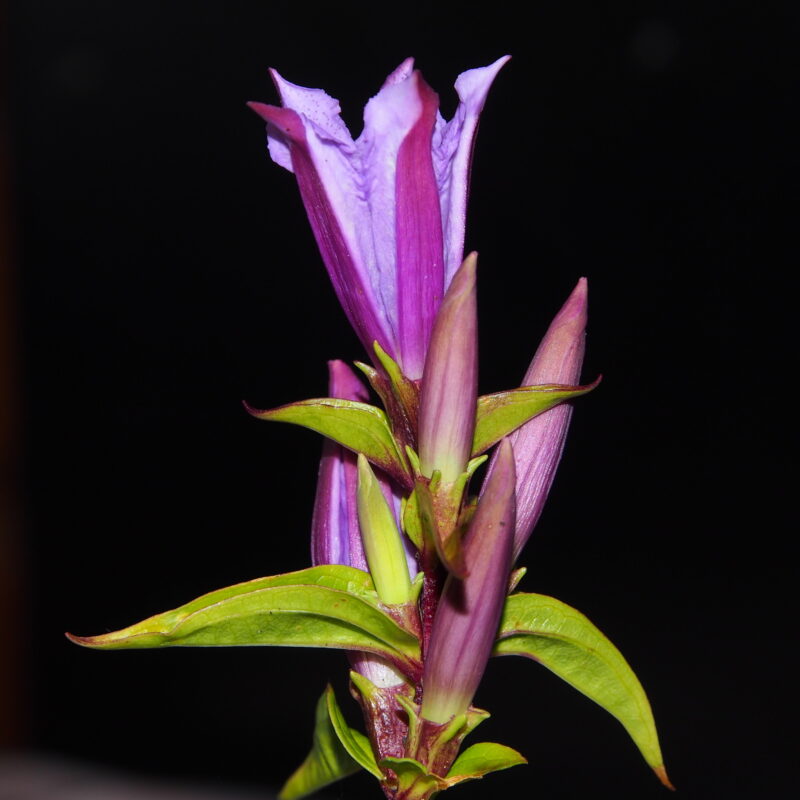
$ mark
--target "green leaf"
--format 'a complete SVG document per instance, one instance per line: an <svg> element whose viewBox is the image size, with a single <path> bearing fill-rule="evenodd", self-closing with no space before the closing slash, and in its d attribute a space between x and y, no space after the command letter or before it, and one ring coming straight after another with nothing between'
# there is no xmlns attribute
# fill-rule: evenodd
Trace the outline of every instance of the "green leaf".
<svg viewBox="0 0 800 800"><path fill-rule="evenodd" d="M447 775L447 779L449 786L467 780L478 779L491 772L502 770L521 764L527 763L527 759L515 750L507 746L495 743L485 742L472 745L459 755Z"/></svg>
<svg viewBox="0 0 800 800"><path fill-rule="evenodd" d="M264 411L247 408L249 412L258 419L292 423L311 429L358 453L363 453L367 459L394 477L402 484L410 487L410 477L405 459L393 436L385 412L370 404L334 398L322 398L301 401Z"/></svg>
<svg viewBox="0 0 800 800"><path fill-rule="evenodd" d="M522 655L537 661L604 708L622 723L647 761L665 785L670 786L665 773L652 711L640 682L617 648L580 612L551 597L536 594L518 593L507 598L494 651L494 655Z"/></svg>
<svg viewBox="0 0 800 800"><path fill-rule="evenodd" d="M381 760L381 765L394 771L397 777L397 795L402 797L406 800L426 800L439 791L448 787L445 780L430 773L423 764L411 758L402 758L388 757Z"/></svg>
<svg viewBox="0 0 800 800"><path fill-rule="evenodd" d="M599 384L599 377L594 383L582 386L570 386L555 384L548 384L524 387L478 397L476 424L473 443L472 455L476 456L484 452L507 435L534 417L565 401L586 394Z"/></svg>
<svg viewBox="0 0 800 800"><path fill-rule="evenodd" d="M310 794L327 785L356 772L360 767L359 763L351 757L347 750L342 744L332 723L328 708L329 698L333 693L329 685L316 705L315 724L312 748L308 755L298 769L287 780L279 795L279 800L297 800Z"/></svg>
<svg viewBox="0 0 800 800"><path fill-rule="evenodd" d="M227 646L260 645L324 647L374 652L386 658L401 670L414 672L419 669L419 642L415 635L400 626L379 604L370 576L351 567L325 566L243 583L207 594L178 608L152 617L122 630L93 637L67 636L77 644L99 649L153 648L171 646Z"/></svg>
<svg viewBox="0 0 800 800"><path fill-rule="evenodd" d="M329 686L326 693L327 701L327 710L333 727L340 742L350 756L355 762L380 780L384 778L383 773L377 764L370 743L366 736L359 731L348 726L337 703L333 689Z"/></svg>

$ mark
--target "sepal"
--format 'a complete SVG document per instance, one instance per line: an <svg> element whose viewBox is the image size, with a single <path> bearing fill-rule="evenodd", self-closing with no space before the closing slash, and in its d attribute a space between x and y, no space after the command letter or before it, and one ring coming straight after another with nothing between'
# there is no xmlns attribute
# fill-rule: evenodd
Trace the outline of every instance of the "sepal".
<svg viewBox="0 0 800 800"><path fill-rule="evenodd" d="M465 712L450 718L447 722L440 724L432 722L420 716L420 706L407 697L398 696L397 700L408 716L408 733L405 751L413 756L413 760L422 765L426 773L435 776L441 781L448 774L465 737L490 716L485 710L471 707Z"/></svg>
<svg viewBox="0 0 800 800"><path fill-rule="evenodd" d="M392 394L399 406L411 435L408 443L413 447L417 447L416 434L418 427L419 405L419 383L405 376L397 363L376 341L373 346L376 357L383 368L388 379Z"/></svg>
<svg viewBox="0 0 800 800"><path fill-rule="evenodd" d="M548 384L522 387L479 397L477 404L477 412L472 451L473 457L483 453L503 438L536 416L559 404L588 393L600 383L602 377L598 377L593 383L580 386L569 386L558 384Z"/></svg>
<svg viewBox="0 0 800 800"><path fill-rule="evenodd" d="M518 593L507 598L493 655L524 655L543 665L605 709L622 723L645 759L665 786L672 788L665 771L654 720L648 699L637 677L617 648L580 612L551 597L537 594Z"/></svg>

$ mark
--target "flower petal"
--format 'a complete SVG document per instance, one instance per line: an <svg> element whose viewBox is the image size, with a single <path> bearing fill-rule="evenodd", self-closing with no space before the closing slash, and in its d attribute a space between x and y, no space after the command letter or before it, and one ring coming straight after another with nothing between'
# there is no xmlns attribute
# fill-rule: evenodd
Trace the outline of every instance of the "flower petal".
<svg viewBox="0 0 800 800"><path fill-rule="evenodd" d="M377 340L391 354L396 352L395 339L383 299L376 287L373 244L369 235L371 220L363 189L359 157L348 131L338 115L338 102L321 91L295 86L273 71L273 76L286 108L279 108L259 103L248 105L267 122L270 154L276 162L295 173L303 202L319 248L338 298L349 320L368 352L372 352L372 343Z"/></svg>
<svg viewBox="0 0 800 800"><path fill-rule="evenodd" d="M364 112L364 129L356 143L363 170L363 185L371 217L371 227L367 230L374 250L374 276L376 292L381 298L398 346L397 360L408 378L420 378L423 365L417 341L425 337L414 334L413 327L420 324L409 317L404 324L402 309L412 307L422 288L415 284L421 258L427 254L431 210L437 219L440 213L430 153L431 139L438 100L416 71L412 71L413 62L409 58L389 76L378 94L367 103ZM409 354L409 363L405 364L406 339L416 346ZM440 254L436 263L441 273L442 263ZM438 248L441 252L441 232L439 228ZM424 222L424 231L416 227Z"/></svg>
<svg viewBox="0 0 800 800"><path fill-rule="evenodd" d="M453 118L447 123L439 116L433 143L433 162L440 193L443 225L446 289L463 260L467 199L472 155L479 117L484 105L488 92L497 74L511 56L504 56L488 66L469 70L460 75L454 84L461 100Z"/></svg>
<svg viewBox="0 0 800 800"><path fill-rule="evenodd" d="M408 377L415 379L421 376L427 349L437 312L444 293L443 237L439 194L432 162L432 138L438 110L438 96L416 71L411 79L415 81L422 105L420 116L400 146L397 157L396 180L396 260L398 304L398 338L403 370Z"/></svg>

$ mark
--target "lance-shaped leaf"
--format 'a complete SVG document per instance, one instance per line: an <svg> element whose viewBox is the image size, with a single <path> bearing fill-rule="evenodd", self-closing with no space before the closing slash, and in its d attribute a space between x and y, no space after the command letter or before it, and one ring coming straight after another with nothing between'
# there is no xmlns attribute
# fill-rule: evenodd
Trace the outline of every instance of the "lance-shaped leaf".
<svg viewBox="0 0 800 800"><path fill-rule="evenodd" d="M473 457L483 453L507 435L537 416L561 403L585 394L595 388L601 382L599 377L594 383L581 386L569 386L558 384L547 384L535 386L527 386L478 397L476 423L472 451Z"/></svg>
<svg viewBox="0 0 800 800"><path fill-rule="evenodd" d="M327 710L334 729L339 740L350 756L363 768L379 779L383 779L383 774L378 766L367 737L359 731L348 726L335 698L333 689L329 686L326 694Z"/></svg>
<svg viewBox="0 0 800 800"><path fill-rule="evenodd" d="M328 708L329 696L334 695L329 685L316 705L314 733L312 749L301 765L288 779L279 793L279 800L298 800L340 779L359 771L360 765L342 744L332 723Z"/></svg>
<svg viewBox="0 0 800 800"><path fill-rule="evenodd" d="M322 647L373 652L385 658L405 673L414 674L419 668L419 642L413 634L403 628L381 608L368 575L350 567L329 565L243 583L210 593L176 609L149 618L119 631L91 637L68 636L74 643L97 649L153 648L175 646L238 646L257 645Z"/></svg>
<svg viewBox="0 0 800 800"><path fill-rule="evenodd" d="M519 593L508 597L494 650L494 655L522 655L537 661L604 708L622 723L649 764L663 783L671 788L664 766L652 712L646 695L638 679L619 651L583 614L554 598L537 594Z"/></svg>
<svg viewBox="0 0 800 800"><path fill-rule="evenodd" d="M369 461L383 469L400 483L411 489L411 481L406 462L392 434L386 415L381 409L366 403L335 398L320 398L300 401L269 410L256 410L246 406L248 412L258 419L292 423L314 430L357 453L362 453Z"/></svg>

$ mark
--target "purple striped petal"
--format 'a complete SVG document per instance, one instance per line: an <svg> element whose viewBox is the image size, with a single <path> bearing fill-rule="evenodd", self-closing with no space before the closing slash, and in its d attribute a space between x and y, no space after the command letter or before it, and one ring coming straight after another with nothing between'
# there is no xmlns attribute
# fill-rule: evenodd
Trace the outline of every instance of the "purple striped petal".
<svg viewBox="0 0 800 800"><path fill-rule="evenodd" d="M458 76L455 85L460 101L453 119L447 122L439 116L434 136L433 151L433 162L441 200L441 214L443 222L445 264L445 289L463 261L467 199L472 156L479 118L489 90L497 74L511 56L504 56L488 66L466 71Z"/></svg>
<svg viewBox="0 0 800 800"><path fill-rule="evenodd" d="M311 547L313 564L342 564L368 571L358 523L357 504L357 459L356 454L326 438L319 471L312 523ZM369 398L368 391L344 362L335 360L329 362L329 392L331 397L366 402Z"/></svg>
<svg viewBox="0 0 800 800"><path fill-rule="evenodd" d="M540 516L552 484L563 451L572 411L571 405L566 403L555 407L534 418L509 436L514 449L517 478L517 520L514 547L515 560L527 541ZM579 383L585 347L585 333L588 309L588 285L585 278L581 278L570 296L549 327L525 375L522 386L552 383L572 385Z"/></svg>
<svg viewBox="0 0 800 800"><path fill-rule="evenodd" d="M423 674L423 693L421 716L432 722L441 724L468 709L484 671L495 640L500 618L505 601L511 564L515 516L514 488L515 484L514 455L509 440L503 440L498 448L493 470L487 478L473 518L464 540L464 557L468 575L463 581L449 575L436 612Z"/></svg>
<svg viewBox="0 0 800 800"><path fill-rule="evenodd" d="M444 275L442 225L439 195L432 163L432 138L438 110L438 97L417 72L413 75L423 108L416 122L403 141L397 156L396 185L396 219L399 344L402 362L401 367L408 377L415 379L422 375L427 349L437 312L444 294Z"/></svg>
<svg viewBox="0 0 800 800"><path fill-rule="evenodd" d="M368 239L371 228L370 214L361 185L362 175L354 145L343 123L337 126L332 120L333 103L338 110L338 103L320 91L294 86L272 72L285 103L293 102L301 111L249 102L250 107L266 121L270 152L276 162L295 173L303 202L322 257L338 298L351 324L369 353L375 340L395 358L397 353L392 326L394 315L388 310L376 284L373 249Z"/></svg>

